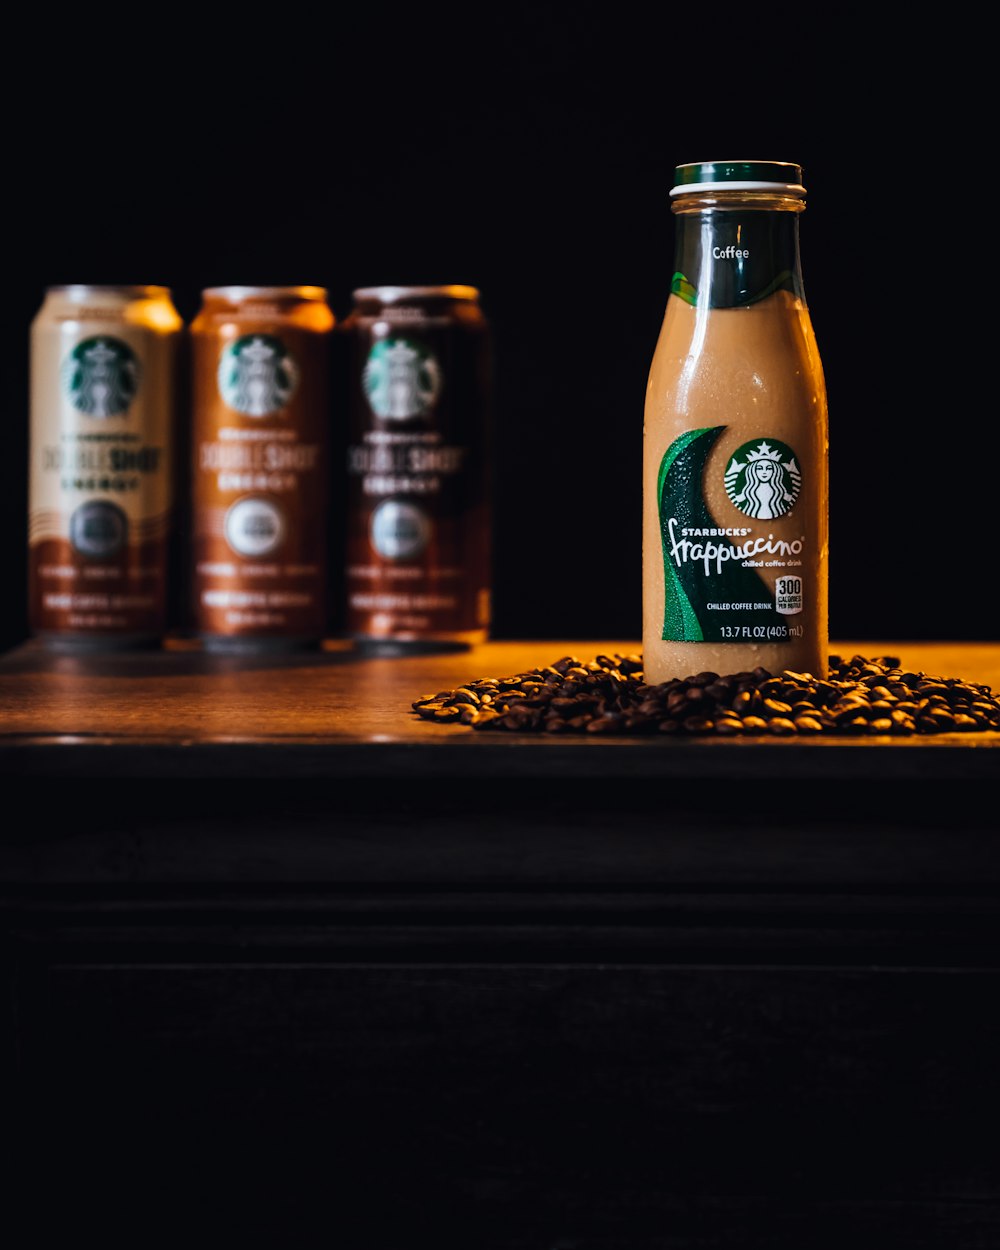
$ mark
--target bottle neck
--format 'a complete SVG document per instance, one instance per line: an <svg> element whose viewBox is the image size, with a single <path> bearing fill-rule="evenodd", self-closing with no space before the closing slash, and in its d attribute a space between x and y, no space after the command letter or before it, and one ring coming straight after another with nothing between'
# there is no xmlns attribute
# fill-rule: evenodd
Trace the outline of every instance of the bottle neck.
<svg viewBox="0 0 1000 1250"><path fill-rule="evenodd" d="M783 289L806 304L800 266L798 224L802 201L791 201L787 207L771 208L725 200L720 196L711 204L675 204L675 260L670 292L698 308L734 308L750 306Z"/></svg>

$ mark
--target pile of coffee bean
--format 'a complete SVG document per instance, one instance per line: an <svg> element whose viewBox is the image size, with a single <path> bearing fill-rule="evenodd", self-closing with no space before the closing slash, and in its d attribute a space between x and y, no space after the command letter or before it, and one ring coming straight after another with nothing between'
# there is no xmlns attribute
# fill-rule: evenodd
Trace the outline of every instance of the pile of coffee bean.
<svg viewBox="0 0 1000 1250"><path fill-rule="evenodd" d="M823 678L787 670L774 674L763 668L723 675L708 671L654 685L644 684L641 655L612 655L585 661L566 655L552 664L508 677L477 679L455 689L421 697L411 704L418 717L437 722L462 724L481 729L553 733L715 735L903 735L1000 730L1000 701L987 686L905 669L897 657L829 656L829 674Z"/></svg>

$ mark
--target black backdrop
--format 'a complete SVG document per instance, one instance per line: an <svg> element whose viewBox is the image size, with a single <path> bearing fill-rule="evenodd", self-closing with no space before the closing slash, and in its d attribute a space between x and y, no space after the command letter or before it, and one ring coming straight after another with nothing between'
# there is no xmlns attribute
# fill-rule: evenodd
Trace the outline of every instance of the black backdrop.
<svg viewBox="0 0 1000 1250"><path fill-rule="evenodd" d="M322 25L273 9L264 21L230 12L224 30L172 11L49 30L28 93L22 79L6 81L9 258L3 305L5 454L2 463L4 594L0 646L24 636L28 328L49 283L148 282L167 284L188 321L204 285L311 282L327 286L337 315L347 314L353 287L378 283L468 282L479 287L496 341L495 635L504 637L637 638L640 631L640 472L643 392L671 276L673 233L668 196L674 164L697 159L779 159L800 162L809 194L801 231L804 279L827 375L831 416L831 629L835 638L995 639L990 548L996 418L989 333L974 297L990 262L983 217L975 206L987 165L972 128L983 88L975 32L939 12L932 27L888 21L883 33L843 10L769 11L714 10L701 21L668 13L652 24L627 5L328 9Z"/></svg>

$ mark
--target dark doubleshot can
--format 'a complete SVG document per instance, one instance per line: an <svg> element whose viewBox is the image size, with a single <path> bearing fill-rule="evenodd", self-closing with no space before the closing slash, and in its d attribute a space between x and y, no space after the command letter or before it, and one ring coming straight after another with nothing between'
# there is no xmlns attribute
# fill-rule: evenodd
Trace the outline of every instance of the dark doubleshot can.
<svg viewBox="0 0 1000 1250"><path fill-rule="evenodd" d="M449 286L381 286L355 290L353 308L343 327L348 339L349 399L348 491L346 527L346 633L365 649L388 651L478 643L488 636L490 617L491 516L488 477L488 451L491 368L490 332L475 287Z"/></svg>
<svg viewBox="0 0 1000 1250"><path fill-rule="evenodd" d="M191 507L192 627L209 650L272 650L319 644L326 632L328 619L327 582L328 451L329 445L328 370L329 337L334 325L325 289L316 286L209 288L191 328L193 403Z"/></svg>
<svg viewBox="0 0 1000 1250"><path fill-rule="evenodd" d="M31 403L29 515L29 625L33 634L54 647L112 649L157 643L167 629L167 585L175 496L175 395L182 322L167 287L152 286L69 285L49 288L31 327Z"/></svg>

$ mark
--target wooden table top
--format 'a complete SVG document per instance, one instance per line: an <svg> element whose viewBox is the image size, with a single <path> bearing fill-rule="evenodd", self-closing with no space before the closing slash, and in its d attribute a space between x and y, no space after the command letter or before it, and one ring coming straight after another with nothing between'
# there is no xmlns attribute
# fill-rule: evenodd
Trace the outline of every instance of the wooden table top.
<svg viewBox="0 0 1000 1250"><path fill-rule="evenodd" d="M484 676L505 676L547 664L569 653L587 661L599 654L634 654L641 649L635 641L491 641L470 651L376 658L361 656L346 643L333 642L312 653L271 656L210 655L188 641L171 643L159 651L92 655L56 653L32 641L0 658L0 775L219 777L236 776L421 777L759 777L1000 779L1000 733L881 738L827 736L805 739L557 735L484 732L420 720L410 712L413 699ZM898 656L906 668L1000 687L1000 646L992 643L901 643L845 641L831 644L831 653Z"/></svg>

